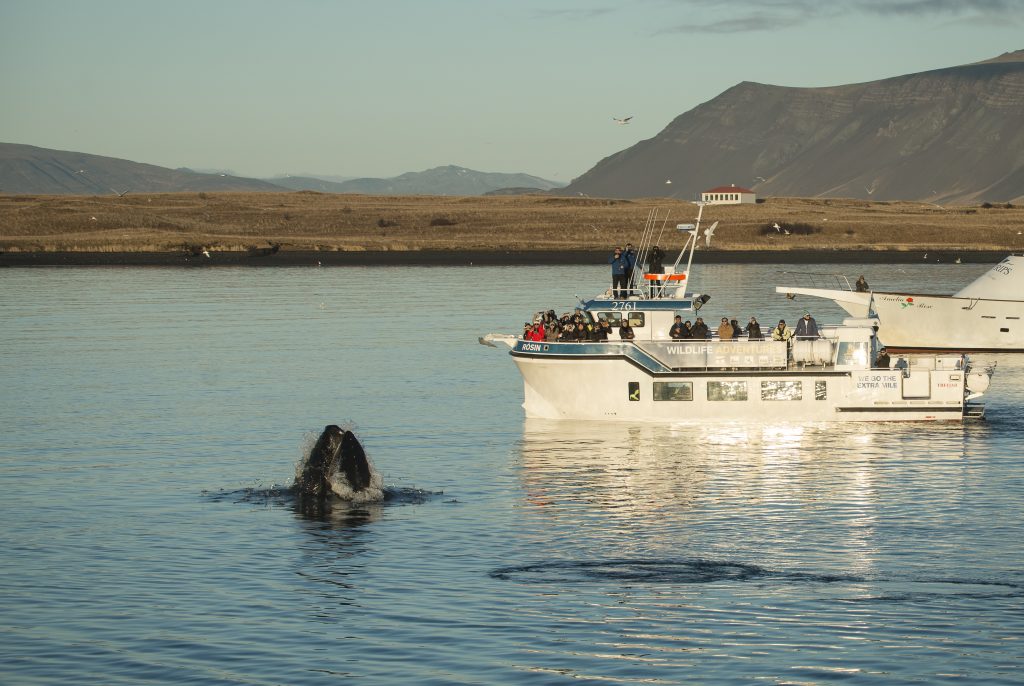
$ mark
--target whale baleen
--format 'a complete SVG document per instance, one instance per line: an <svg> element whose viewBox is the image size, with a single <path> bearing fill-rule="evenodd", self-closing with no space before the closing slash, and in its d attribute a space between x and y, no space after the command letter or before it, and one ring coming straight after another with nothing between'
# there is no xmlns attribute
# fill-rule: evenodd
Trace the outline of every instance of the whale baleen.
<svg viewBox="0 0 1024 686"><path fill-rule="evenodd" d="M328 425L324 429L303 465L295 483L296 489L304 495L325 496L337 491L334 484L346 483L352 493L358 493L370 487L373 480L373 473L363 448L354 434L335 425Z"/></svg>

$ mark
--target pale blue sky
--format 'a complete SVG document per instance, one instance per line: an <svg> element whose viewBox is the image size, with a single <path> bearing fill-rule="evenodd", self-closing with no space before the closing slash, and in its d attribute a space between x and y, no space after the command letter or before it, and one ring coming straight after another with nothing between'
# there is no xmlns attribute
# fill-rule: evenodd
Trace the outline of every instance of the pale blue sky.
<svg viewBox="0 0 1024 686"><path fill-rule="evenodd" d="M353 176L388 176L453 163L482 171L525 172L567 183L604 157L656 134L677 116L743 80L790 86L827 86L871 80L982 60L1024 47L1024 0L635 0L605 1L333 0L0 0L0 141L113 156L170 167L224 168L249 177L307 173ZM630 125L616 126L611 117L634 116Z"/></svg>

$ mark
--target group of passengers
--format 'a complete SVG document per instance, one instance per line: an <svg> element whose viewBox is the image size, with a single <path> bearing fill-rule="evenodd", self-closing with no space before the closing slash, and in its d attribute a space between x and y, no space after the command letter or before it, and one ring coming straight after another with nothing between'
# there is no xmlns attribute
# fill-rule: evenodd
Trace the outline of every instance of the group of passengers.
<svg viewBox="0 0 1024 686"><path fill-rule="evenodd" d="M717 330L717 338L724 341L745 338L752 341L764 340L787 341L791 339L819 338L818 324L808 312L798 322L795 331L782 320L765 336L756 317L751 317L745 330L735 318L722 317L721 322ZM701 317L697 317L694 323L683 321L680 315L675 315L674 323L669 332L669 336L674 340L697 339L705 339L712 338L711 331Z"/></svg>
<svg viewBox="0 0 1024 686"><path fill-rule="evenodd" d="M608 341L614 325L602 315L595 323L580 307L573 313L565 313L558 317L553 309L538 314L533 321L524 323L522 339L535 342L589 342ZM717 338L723 341L744 339L752 341L770 340L787 342L793 339L812 339L820 337L816 320L806 311L793 330L783 319L765 336L756 317L751 317L745 330L735 318L722 317L717 333ZM711 330L701 317L697 317L692 324L689 320L683 321L681 315L676 315L668 336L674 340L685 340L689 339L706 340L714 337ZM620 340L635 340L635 333L626 318L615 321Z"/></svg>
<svg viewBox="0 0 1024 686"><path fill-rule="evenodd" d="M602 315L596 322L578 307L573 314L565 313L558 318L554 310L538 313L532 322L524 323L522 339L535 342L597 342L608 341L616 326L618 330L618 337L622 340L635 340L635 333L627 320L623 319L612 322Z"/></svg>

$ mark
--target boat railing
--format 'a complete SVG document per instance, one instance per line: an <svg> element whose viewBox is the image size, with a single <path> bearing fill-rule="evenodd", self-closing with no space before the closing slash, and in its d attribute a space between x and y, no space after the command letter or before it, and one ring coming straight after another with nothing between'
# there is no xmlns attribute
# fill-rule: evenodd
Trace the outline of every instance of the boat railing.
<svg viewBox="0 0 1024 686"><path fill-rule="evenodd" d="M846 276L841 274L814 272L792 271L782 272L785 277L784 282L791 282L791 286L799 288L854 291L855 290Z"/></svg>

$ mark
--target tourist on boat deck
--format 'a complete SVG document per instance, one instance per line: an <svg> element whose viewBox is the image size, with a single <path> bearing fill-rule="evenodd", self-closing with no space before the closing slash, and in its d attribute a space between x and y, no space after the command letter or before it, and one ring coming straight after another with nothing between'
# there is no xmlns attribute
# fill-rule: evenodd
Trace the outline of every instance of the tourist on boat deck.
<svg viewBox="0 0 1024 686"><path fill-rule="evenodd" d="M717 330L719 340L724 341L732 339L734 331L732 326L729 322L728 318L722 317L720 325Z"/></svg>
<svg viewBox="0 0 1024 686"><path fill-rule="evenodd" d="M659 246L656 245L651 249L647 273L659 275L664 274L665 270L663 264L665 253ZM650 287L651 289L651 297L660 297L663 284L663 280L651 281Z"/></svg>
<svg viewBox="0 0 1024 686"><path fill-rule="evenodd" d="M545 340L548 342L557 342L559 339L561 330L557 320L545 325Z"/></svg>
<svg viewBox="0 0 1024 686"><path fill-rule="evenodd" d="M522 336L523 340L528 340L530 334L532 330L532 324L529 322L525 322L523 331Z"/></svg>
<svg viewBox="0 0 1024 686"><path fill-rule="evenodd" d="M909 376L909 365L906 359L899 355L893 367L895 369L901 370L904 377Z"/></svg>
<svg viewBox="0 0 1024 686"><path fill-rule="evenodd" d="M590 333L587 328L583 321L576 322L575 333L574 331L577 342L582 342L586 341L590 339Z"/></svg>
<svg viewBox="0 0 1024 686"><path fill-rule="evenodd" d="M874 366L876 368L890 368L890 358L885 347L881 347L879 350L879 353L875 361Z"/></svg>
<svg viewBox="0 0 1024 686"><path fill-rule="evenodd" d="M692 328L692 338L697 339L706 339L709 335L709 328L705 323L701 317L697 317Z"/></svg>
<svg viewBox="0 0 1024 686"><path fill-rule="evenodd" d="M692 323L688 320L686 320L683 325L683 339L690 339L694 338L693 331L693 327Z"/></svg>
<svg viewBox="0 0 1024 686"><path fill-rule="evenodd" d="M686 338L686 332L681 319L681 315L675 315L673 324L669 332L669 336L674 340L680 340Z"/></svg>
<svg viewBox="0 0 1024 686"><path fill-rule="evenodd" d="M729 322L733 329L733 335L732 337L734 340L739 338L742 333L742 329L738 323L737 319L731 319Z"/></svg>
<svg viewBox="0 0 1024 686"><path fill-rule="evenodd" d="M814 338L818 338L819 334L816 322L809 312L805 312L803 316L798 322L795 333L796 339Z"/></svg>
<svg viewBox="0 0 1024 686"><path fill-rule="evenodd" d="M856 292L868 292L869 288L868 284L864 276L860 275L855 285Z"/></svg>
<svg viewBox="0 0 1024 686"><path fill-rule="evenodd" d="M791 328L787 326L785 320L780 320L778 325L772 330L771 335L772 340L777 341L789 341L793 336L793 332Z"/></svg>
<svg viewBox="0 0 1024 686"><path fill-rule="evenodd" d="M619 332L620 339L625 340L632 340L635 338L635 334L632 328L626 319L622 319L620 327Z"/></svg>
<svg viewBox="0 0 1024 686"><path fill-rule="evenodd" d="M594 328L592 335L592 340L598 342L607 341L610 330L609 323L603 318Z"/></svg>
<svg viewBox="0 0 1024 686"><path fill-rule="evenodd" d="M541 324L537 323L532 325L530 331L527 335L527 339L531 341L541 342L545 340L544 329Z"/></svg>
<svg viewBox="0 0 1024 686"><path fill-rule="evenodd" d="M623 252L622 248L615 248L613 255L609 258L608 262L612 267L612 286L614 297L618 299L625 299L628 295L628 279L631 272L631 265L629 256Z"/></svg>
<svg viewBox="0 0 1024 686"><path fill-rule="evenodd" d="M751 317L747 329L748 340L763 340L763 337L760 326L755 317Z"/></svg>
<svg viewBox="0 0 1024 686"><path fill-rule="evenodd" d="M566 322L561 329L560 341L567 342L571 342L576 340L575 326L570 322Z"/></svg>

